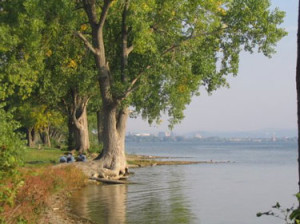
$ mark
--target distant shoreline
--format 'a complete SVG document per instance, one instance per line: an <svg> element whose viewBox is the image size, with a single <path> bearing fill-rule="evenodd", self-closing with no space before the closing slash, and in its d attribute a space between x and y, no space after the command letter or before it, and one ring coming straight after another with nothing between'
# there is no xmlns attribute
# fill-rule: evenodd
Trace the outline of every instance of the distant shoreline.
<svg viewBox="0 0 300 224"><path fill-rule="evenodd" d="M297 143L297 137L276 137L276 136L265 138L257 137L198 137L189 137L177 136L159 137L151 135L149 136L136 136L132 135L126 137L126 143L133 143L138 142L136 143L153 142L183 142L212 143Z"/></svg>

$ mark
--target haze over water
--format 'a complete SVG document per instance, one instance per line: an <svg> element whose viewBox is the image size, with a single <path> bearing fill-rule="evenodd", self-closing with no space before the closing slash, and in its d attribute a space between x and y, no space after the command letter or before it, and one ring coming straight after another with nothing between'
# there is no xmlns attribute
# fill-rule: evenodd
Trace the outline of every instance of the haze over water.
<svg viewBox="0 0 300 224"><path fill-rule="evenodd" d="M216 143L182 142L164 142L138 143L132 142L127 144L127 152L133 154L180 157L179 160L196 160L231 161L231 163L205 164L178 166L161 166L131 169L136 174L129 179L137 184L126 185L92 185L75 194L71 204L75 212L98 223L186 223L219 224L279 224L283 221L270 217L257 218L255 213L267 211L278 201L285 207L289 207L296 203L294 195L297 191L297 155L295 142L255 143L228 143L224 144Z"/></svg>

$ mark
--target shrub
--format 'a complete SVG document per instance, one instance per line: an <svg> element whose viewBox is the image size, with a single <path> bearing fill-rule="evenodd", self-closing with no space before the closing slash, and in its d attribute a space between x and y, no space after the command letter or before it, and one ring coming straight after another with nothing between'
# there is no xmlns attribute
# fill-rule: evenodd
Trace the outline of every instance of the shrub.
<svg viewBox="0 0 300 224"><path fill-rule="evenodd" d="M73 166L67 166L65 167L48 167L27 169L23 169L21 172L23 176L24 181L20 187L19 186L18 192L15 197L15 201L12 206L5 205L2 214L2 220L8 221L14 223L36 223L40 215L45 209L51 195L63 191L69 192L68 191L76 189L83 186L85 182L85 175Z"/></svg>
<svg viewBox="0 0 300 224"><path fill-rule="evenodd" d="M4 211L4 206L13 206L18 189L22 186L23 183L21 179L17 167L21 165L21 161L20 156L24 147L24 145L19 134L14 131L19 128L19 124L12 119L12 115L8 113L3 109L3 105L0 105L0 181L1 179L0 188L0 213ZM0 222L4 222L3 221L0 216Z"/></svg>
<svg viewBox="0 0 300 224"><path fill-rule="evenodd" d="M260 212L256 214L257 217L266 216L271 216L284 221L285 223L286 224L300 224L300 210L299 206L297 207L293 206L288 208L283 208L278 201L273 207L272 205L272 209L266 212ZM300 201L300 193L297 193L296 196L298 200L299 203Z"/></svg>
<svg viewBox="0 0 300 224"><path fill-rule="evenodd" d="M19 124L12 119L12 115L6 112L0 106L0 179L13 175L16 171L16 168L21 164L20 155L24 148L24 144L21 140L21 135L14 131L19 128Z"/></svg>

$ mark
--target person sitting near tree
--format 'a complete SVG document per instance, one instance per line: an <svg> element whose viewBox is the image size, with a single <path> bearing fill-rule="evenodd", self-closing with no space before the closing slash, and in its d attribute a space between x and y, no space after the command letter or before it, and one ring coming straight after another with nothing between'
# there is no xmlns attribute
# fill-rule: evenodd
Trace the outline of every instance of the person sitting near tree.
<svg viewBox="0 0 300 224"><path fill-rule="evenodd" d="M72 154L72 152L68 152L68 154L66 158L67 158L67 163L71 163L76 161L75 160Z"/></svg>
<svg viewBox="0 0 300 224"><path fill-rule="evenodd" d="M81 152L77 158L77 161L80 161L85 162L86 160L86 156L82 153Z"/></svg>
<svg viewBox="0 0 300 224"><path fill-rule="evenodd" d="M64 163L68 161L67 160L66 156L61 156L59 161L60 163Z"/></svg>

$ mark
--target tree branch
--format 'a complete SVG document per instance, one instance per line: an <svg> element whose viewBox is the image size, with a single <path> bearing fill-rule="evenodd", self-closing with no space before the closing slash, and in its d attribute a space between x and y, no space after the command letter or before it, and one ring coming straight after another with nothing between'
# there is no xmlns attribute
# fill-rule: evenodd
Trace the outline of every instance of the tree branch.
<svg viewBox="0 0 300 224"><path fill-rule="evenodd" d="M211 35L226 29L227 27L223 28L221 28L217 30L210 32L208 32L202 33L198 35L194 35L194 32L189 36L182 40L180 43L176 44L175 43L173 44L168 48L164 50L161 54L161 56L163 56L175 49L179 47L184 43L191 40L204 35ZM131 81L130 85L125 92L119 99L121 101L125 99L136 89L135 86L136 83L148 69L149 69L154 65L148 65L147 67L136 76L136 78ZM131 48L132 47L133 49L133 46L129 47Z"/></svg>
<svg viewBox="0 0 300 224"><path fill-rule="evenodd" d="M132 51L134 48L134 46L132 44L131 46L127 48L127 54L129 55Z"/></svg>
<svg viewBox="0 0 300 224"><path fill-rule="evenodd" d="M86 12L88 16L90 24L94 26L95 25L97 25L97 21L96 4L96 0L85 0L81 1L83 2L84 9Z"/></svg>
<svg viewBox="0 0 300 224"><path fill-rule="evenodd" d="M125 99L135 90L135 86L136 82L140 79L144 72L145 72L153 66L148 65L145 69L146 70L141 71L136 77L136 78L131 81L130 85L127 89L126 92L118 99L121 101Z"/></svg>
<svg viewBox="0 0 300 224"><path fill-rule="evenodd" d="M126 77L125 70L127 66L128 62L128 28L126 22L127 18L127 14L129 6L129 0L125 0L124 5L124 7L122 15L122 23L121 27L122 39L122 47L121 66L121 80L124 84L126 81Z"/></svg>
<svg viewBox="0 0 300 224"><path fill-rule="evenodd" d="M109 7L112 1L113 0L104 0L104 4L102 10L99 22L99 29L102 30L105 23L105 22L108 12Z"/></svg>
<svg viewBox="0 0 300 224"><path fill-rule="evenodd" d="M83 40L84 43L87 48L92 51L95 55L99 55L99 53L92 45L80 31L76 31L78 32L75 32L75 36L76 35L82 40Z"/></svg>
<svg viewBox="0 0 300 224"><path fill-rule="evenodd" d="M73 99L73 107L74 107L72 111L72 118L74 119L72 119L74 123L77 128L80 128L80 122L79 124L78 120L76 116L77 110L77 99L78 95L76 91L72 89L71 88L71 92Z"/></svg>

